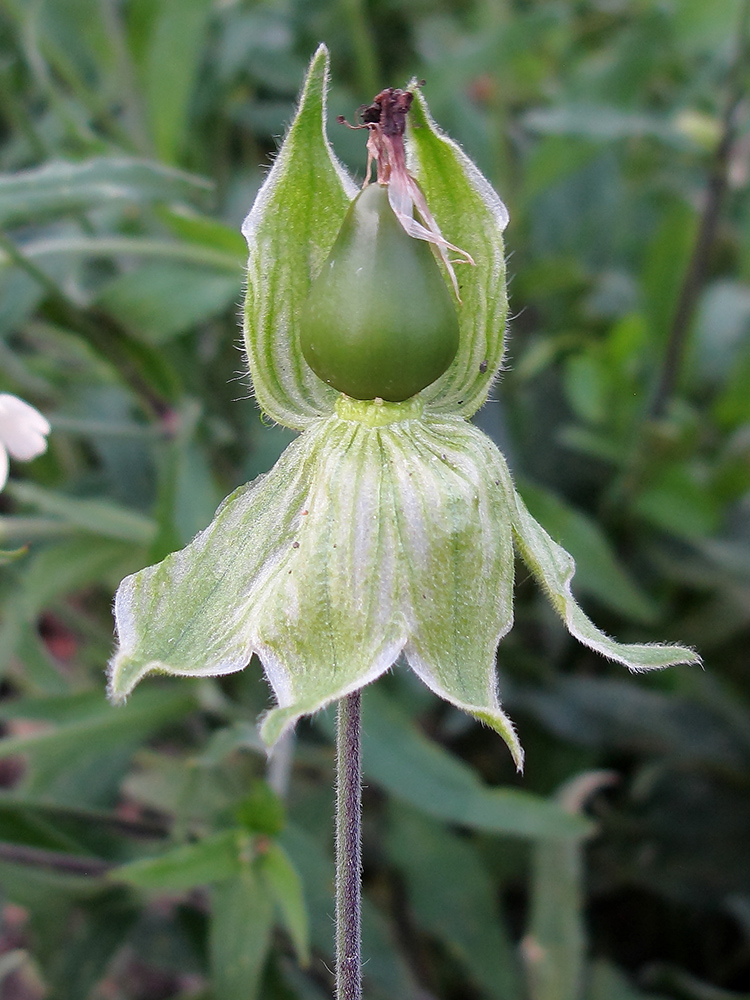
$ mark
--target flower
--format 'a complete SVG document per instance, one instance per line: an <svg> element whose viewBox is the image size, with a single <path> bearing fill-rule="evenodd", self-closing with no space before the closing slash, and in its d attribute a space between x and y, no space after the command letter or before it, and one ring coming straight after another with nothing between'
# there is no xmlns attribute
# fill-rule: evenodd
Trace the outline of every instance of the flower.
<svg viewBox="0 0 750 1000"><path fill-rule="evenodd" d="M23 461L29 461L45 452L47 447L46 435L50 433L50 425L43 415L32 406L16 396L8 393L0 393L0 491L4 487L7 481L9 469L9 455L15 459Z"/></svg>
<svg viewBox="0 0 750 1000"><path fill-rule="evenodd" d="M220 675L243 669L254 652L261 659L278 703L263 719L261 735L269 747L301 717L366 685L388 670L401 655L434 692L500 732L520 769L524 756L513 726L499 703L495 669L496 647L513 623L514 550L523 558L575 639L636 671L699 661L694 651L680 646L616 643L589 621L570 592L575 562L530 515L516 491L506 463L495 444L467 420L481 406L502 363L507 304L502 233L509 219L504 204L464 153L434 125L418 89L409 103L414 122L402 167L399 145L367 145L381 170L387 157L401 178L395 197L405 218L415 209L423 221L409 235L435 243L438 252L465 246L474 266L463 268L455 295L461 341L454 359L442 376L406 401L354 400L322 381L305 362L300 346L300 319L312 282L321 271L357 189L331 152L324 130L327 52L321 46L311 63L298 111L272 169L243 227L249 249L245 332L248 361L257 400L268 417L302 432L268 474L234 492L220 507L212 523L184 549L122 581L114 603L119 645L109 667L110 698L122 701L145 674Z"/></svg>

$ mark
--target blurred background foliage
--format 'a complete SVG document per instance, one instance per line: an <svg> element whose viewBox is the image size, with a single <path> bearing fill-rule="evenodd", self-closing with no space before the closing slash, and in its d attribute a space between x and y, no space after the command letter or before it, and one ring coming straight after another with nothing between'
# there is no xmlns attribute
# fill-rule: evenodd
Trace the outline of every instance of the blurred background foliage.
<svg viewBox="0 0 750 1000"><path fill-rule="evenodd" d="M119 578L189 541L229 490L269 468L290 435L263 422L252 400L238 338L244 247L238 231L291 115L306 63L321 39L333 52L330 116L353 114L382 87L421 77L435 117L466 149L508 201L512 317L508 369L478 421L503 447L532 511L577 558L576 591L601 624L623 640L681 640L699 647L707 666L632 678L573 643L524 574L518 581L517 626L500 648L501 689L527 749L527 774L517 778L502 741L440 702L401 669L366 693L366 981L369 1000L727 1000L750 997L750 176L748 4L733 0L194 0L1 0L0 10L0 389L27 398L53 422L49 453L29 466L16 467L0 501L0 546L8 555L0 569L0 895L0 992L5 1000L318 1000L331 994L331 718L302 724L293 753L267 767L254 726L270 698L258 666L219 681L148 681L123 710L106 705L102 672L112 645L111 599ZM363 137L333 124L330 131L339 156L362 177Z"/></svg>

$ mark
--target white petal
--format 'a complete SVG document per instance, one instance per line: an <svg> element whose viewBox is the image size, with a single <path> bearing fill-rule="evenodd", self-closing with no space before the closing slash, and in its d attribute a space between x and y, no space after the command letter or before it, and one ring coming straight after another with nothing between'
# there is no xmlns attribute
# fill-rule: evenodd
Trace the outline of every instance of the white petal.
<svg viewBox="0 0 750 1000"><path fill-rule="evenodd" d="M3 489L7 481L9 468L9 461L7 452L4 447L0 443L0 491Z"/></svg>
<svg viewBox="0 0 750 1000"><path fill-rule="evenodd" d="M0 397L0 440L12 457L24 461L28 461L45 452L47 447L46 436L51 428L46 418L33 407L14 395L2 393Z"/></svg>

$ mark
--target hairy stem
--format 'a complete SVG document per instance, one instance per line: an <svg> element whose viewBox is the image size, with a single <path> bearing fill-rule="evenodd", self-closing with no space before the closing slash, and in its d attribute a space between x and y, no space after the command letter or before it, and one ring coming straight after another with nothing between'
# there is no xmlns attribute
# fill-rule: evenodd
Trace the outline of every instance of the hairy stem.
<svg viewBox="0 0 750 1000"><path fill-rule="evenodd" d="M337 723L336 848L336 1000L360 1000L362 992L361 957L361 775L361 694L357 692L344 698L339 702Z"/></svg>

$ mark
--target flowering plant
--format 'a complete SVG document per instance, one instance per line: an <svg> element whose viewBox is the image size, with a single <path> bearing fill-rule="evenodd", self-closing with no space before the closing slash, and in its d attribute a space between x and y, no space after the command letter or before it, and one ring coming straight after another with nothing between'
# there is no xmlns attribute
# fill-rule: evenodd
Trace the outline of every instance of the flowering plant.
<svg viewBox="0 0 750 1000"><path fill-rule="evenodd" d="M446 370L412 395L358 399L317 374L306 360L305 308L316 280L336 255L330 253L358 191L332 153L324 131L327 52L322 46L312 60L296 117L243 228L249 247L245 334L248 362L257 401L271 419L302 432L268 474L234 492L220 507L211 525L182 550L122 581L115 603L119 647L110 664L110 696L122 701L141 678L154 670L179 675L220 675L243 669L254 652L260 657L279 704L265 715L260 734L270 747L297 719L357 690L388 670L402 654L419 677L438 695L496 729L506 741L519 769L524 757L513 726L499 704L495 675L495 649L512 624L514 548L522 557L574 637L596 651L637 671L698 660L694 651L680 646L618 644L590 622L571 594L574 561L530 515L514 487L507 464L495 445L467 420L483 403L502 364L507 305L502 234L509 218L503 203L461 149L435 127L419 89L411 90L406 159L379 182L389 184L388 201L408 240L433 242L441 255L444 278L453 283L459 342ZM382 118L373 117L369 148L380 168L395 147L382 144ZM456 281L448 250L466 258ZM380 305L391 289L378 283L379 295L367 299Z"/></svg>

